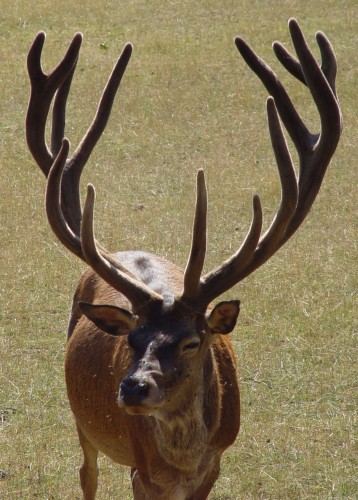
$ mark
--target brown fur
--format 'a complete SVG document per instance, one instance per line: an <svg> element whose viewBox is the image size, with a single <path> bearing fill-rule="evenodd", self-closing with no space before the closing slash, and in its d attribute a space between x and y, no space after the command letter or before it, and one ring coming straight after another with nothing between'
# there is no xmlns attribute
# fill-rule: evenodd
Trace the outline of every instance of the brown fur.
<svg viewBox="0 0 358 500"><path fill-rule="evenodd" d="M207 497L219 473L221 453L234 442L239 429L239 393L235 357L229 337L208 333L203 341L204 346L191 374L168 406L161 408L156 416L130 415L117 405L119 384L131 367L133 361L126 336L112 336L101 331L79 311L78 302L106 303L129 308L128 300L109 286L89 269L83 274L75 294L70 322L65 366L68 396L79 432L80 441L84 451L85 461L81 473L81 482L86 499L94 498L97 481L96 450L101 451L114 461L131 467L134 499L203 499ZM158 281L157 290L171 280L173 284L171 291L176 295L181 292L182 271L172 264L158 258L162 269L162 278ZM92 456L90 460L86 459L86 454Z"/></svg>

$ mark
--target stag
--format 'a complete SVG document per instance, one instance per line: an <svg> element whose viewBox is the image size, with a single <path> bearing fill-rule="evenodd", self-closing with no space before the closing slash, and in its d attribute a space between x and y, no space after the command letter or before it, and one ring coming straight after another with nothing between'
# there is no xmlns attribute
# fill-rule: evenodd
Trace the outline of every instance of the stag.
<svg viewBox="0 0 358 500"><path fill-rule="evenodd" d="M221 455L235 440L240 426L240 407L236 360L228 333L233 331L239 314L240 300L227 300L212 306L213 301L264 264L295 232L307 215L318 193L326 170L338 143L341 131L341 115L335 87L336 58L331 44L321 31L316 36L322 61L320 66L309 48L296 20L290 19L289 28L297 58L276 41L272 47L280 63L297 79L307 86L318 110L321 127L320 133L312 135L301 119L276 74L263 62L243 39L236 38L235 43L245 61L261 80L270 95L267 101L268 125L282 188L281 200L276 214L268 230L262 235L262 210L259 196L254 196L252 222L241 248L218 268L202 276L206 248L207 220L207 194L204 173L199 169L191 251L184 271L166 259L141 251L128 251L112 254L96 241L93 227L95 191L89 184L82 213L79 190L81 172L108 121L113 101L132 52L132 45L126 44L105 87L94 120L74 153L69 157L69 141L65 139L66 103L82 40L82 34L75 35L63 59L51 73L45 75L41 66L41 55L45 40L43 31L37 35L29 51L28 64L31 88L26 124L28 147L47 179L46 194L46 212L52 230L65 247L89 265L75 291L69 325L65 369L68 396L84 457L80 478L84 499L95 499L98 477L97 458L99 450L116 462L130 467L134 499L171 500L206 499L219 475ZM297 176L280 126L282 121L298 153L299 171ZM46 123L53 100L50 146L45 139Z"/></svg>

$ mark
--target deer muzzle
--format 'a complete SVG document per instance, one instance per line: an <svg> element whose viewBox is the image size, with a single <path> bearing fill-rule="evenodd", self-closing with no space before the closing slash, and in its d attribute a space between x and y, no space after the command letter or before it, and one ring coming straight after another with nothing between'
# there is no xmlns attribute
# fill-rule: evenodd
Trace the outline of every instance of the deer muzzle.
<svg viewBox="0 0 358 500"><path fill-rule="evenodd" d="M163 404L164 400L164 390L159 386L163 376L159 368L159 363L148 360L141 360L138 365L137 370L126 376L120 384L117 404L124 409L130 414L150 414Z"/></svg>

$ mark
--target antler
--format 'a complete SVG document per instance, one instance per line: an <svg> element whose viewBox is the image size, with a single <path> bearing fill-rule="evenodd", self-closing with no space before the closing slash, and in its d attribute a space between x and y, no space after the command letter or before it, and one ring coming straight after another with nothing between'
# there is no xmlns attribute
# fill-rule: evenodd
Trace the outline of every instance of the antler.
<svg viewBox="0 0 358 500"><path fill-rule="evenodd" d="M97 255L93 256L93 252L86 250L81 238L82 213L79 190L80 179L83 168L102 133L107 123L115 96L132 52L132 44L126 44L110 76L99 103L95 118L72 156L68 157L69 143L64 137L67 98L77 62L83 34L76 33L63 59L52 72L47 75L41 69L41 55L46 35L42 31L36 36L28 55L28 69L31 85L31 92L26 121L26 135L29 148L34 158L47 178L46 199L46 211L51 228L62 243L72 252L91 265L100 276L124 294L138 308L154 301L161 301L162 297L148 288L111 254L101 246L96 246ZM52 116L51 143L50 147L46 144L45 133L47 119L52 101L54 101Z"/></svg>
<svg viewBox="0 0 358 500"><path fill-rule="evenodd" d="M289 28L298 59L293 56L278 42L274 43L273 48L278 59L289 72L308 87L319 112L322 131L317 135L310 133L298 114L284 88L275 73L259 58L245 41L239 37L234 40L237 47L245 61L257 75L271 95L267 101L268 126L280 177L282 191L281 200L277 213L267 232L261 236L262 218L260 199L255 195L253 202L253 218L251 227L241 248L218 268L184 289L181 300L193 303L200 309L205 309L211 301L252 273L272 256L296 231L307 215L317 195L327 168L339 141L342 125L341 115L335 87L336 59L332 46L323 33L317 32L316 39L322 56L322 66L320 67L310 50L296 20L290 19ZM299 176L297 180L292 162L280 124L279 115L296 148L299 159ZM195 254L190 257L187 270L202 266L203 254L198 259Z"/></svg>
<svg viewBox="0 0 358 500"><path fill-rule="evenodd" d="M253 214L251 226L241 248L218 268L201 278L206 249L206 228L207 196L204 174L200 169L197 180L197 194L192 245L184 276L184 291L177 300L203 311L211 301L242 280L268 260L296 231L308 213L318 193L325 173L340 138L342 122L335 86L336 60L332 46L323 33L319 32L316 36L322 59L321 68L310 50L296 21L292 18L288 24L297 56L297 60L278 41L273 45L277 58L289 72L308 87L319 112L322 131L317 135L310 133L298 114L284 88L274 72L258 57L244 40L236 38L235 42L243 58L260 79L271 95L267 101L268 126L281 182L282 193L279 208L267 232L262 236L262 212L260 199L256 194L253 199ZM47 177L46 210L52 229L66 247L85 261L107 282L126 296L132 303L135 310L153 302L157 304L163 302L163 297L148 288L109 252L95 242L93 226L94 187L89 186L82 220L79 186L81 172L108 120L114 98L132 51L131 44L126 45L107 83L94 120L72 157L68 158L69 144L64 137L66 101L77 61L82 38L81 34L75 35L62 61L48 76L41 70L41 54L45 38L45 34L39 32L29 52L28 67L32 87L26 124L28 145L35 159ZM279 116L293 142L299 156L299 174L298 179L282 131ZM46 146L45 129L50 106L54 98L51 147Z"/></svg>

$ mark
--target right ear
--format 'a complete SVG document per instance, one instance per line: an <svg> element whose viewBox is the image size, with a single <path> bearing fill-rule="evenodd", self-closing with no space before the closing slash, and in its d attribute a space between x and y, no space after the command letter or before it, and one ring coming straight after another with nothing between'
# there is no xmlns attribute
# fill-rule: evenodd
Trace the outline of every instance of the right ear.
<svg viewBox="0 0 358 500"><path fill-rule="evenodd" d="M235 327L240 310L240 300L231 300L229 301L223 301L216 305L212 311L208 314L206 320L209 327L212 333L228 334L228 333L232 332Z"/></svg>
<svg viewBox="0 0 358 500"><path fill-rule="evenodd" d="M91 321L101 330L109 334L116 336L126 335L138 325L138 317L134 315L129 311L116 306L108 305L92 304L80 301L79 306L84 315Z"/></svg>

